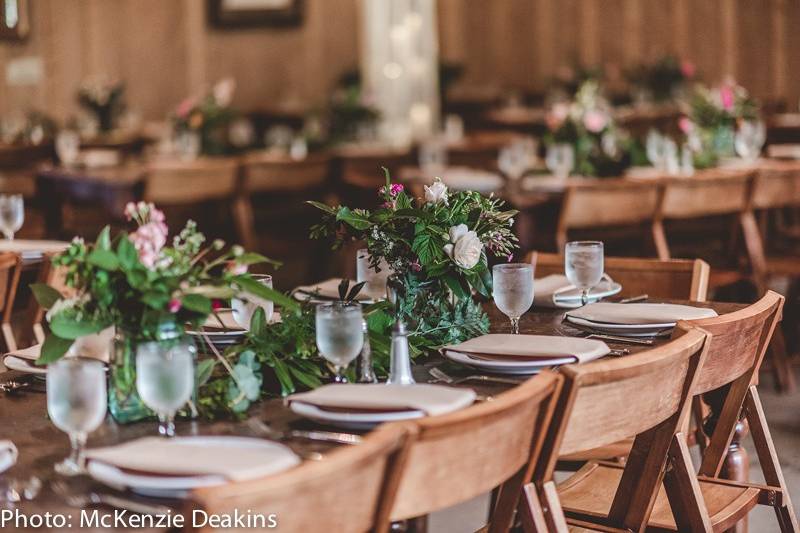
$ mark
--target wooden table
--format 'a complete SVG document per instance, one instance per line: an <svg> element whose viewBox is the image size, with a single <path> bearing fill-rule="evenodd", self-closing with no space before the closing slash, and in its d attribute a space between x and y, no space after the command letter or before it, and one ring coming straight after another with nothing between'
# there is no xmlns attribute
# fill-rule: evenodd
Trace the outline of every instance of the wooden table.
<svg viewBox="0 0 800 533"><path fill-rule="evenodd" d="M73 516L73 529L77 529L81 510L69 506L50 489L49 482L59 477L53 472L53 465L67 456L69 449L67 436L56 428L47 418L46 397L40 384L39 390L10 395L0 396L0 426L3 430L2 437L11 438L20 451L18 464L0 476L0 485L10 478L25 478L34 475L42 479L44 487L36 500L23 502L15 507L28 516L36 513L61 513ZM109 417L101 427L90 436L89 447L109 445L137 438L156 434L156 421L119 426ZM578 334L578 330L562 323L563 310L535 309L522 317L520 327L522 333L551 335ZM251 408L249 415L264 421L279 431L288 428L314 428L313 423L300 418L285 407L280 399L271 399L260 403ZM177 428L178 435L234 435L255 436L246 424L230 421L178 421ZM465 376L475 372L450 361L444 362L436 356L421 364L414 365L414 373L419 382L432 381L427 371L432 365L440 365L446 372L455 376ZM88 478L82 476L67 480L77 493L88 490L114 492ZM323 453L331 449L332 445L293 440L286 443L299 452L317 451ZM493 332L510 332L509 320L490 305L489 311ZM475 389L479 394L494 395L501 393L508 386L471 383L465 385ZM740 309L740 304L721 303L695 304L696 306L711 307L721 314ZM609 342L611 348L627 348L634 354L648 347ZM15 372L8 372L0 377L3 381L20 376ZM182 504L174 501L160 501L177 508ZM666 339L657 339L656 344L664 343Z"/></svg>

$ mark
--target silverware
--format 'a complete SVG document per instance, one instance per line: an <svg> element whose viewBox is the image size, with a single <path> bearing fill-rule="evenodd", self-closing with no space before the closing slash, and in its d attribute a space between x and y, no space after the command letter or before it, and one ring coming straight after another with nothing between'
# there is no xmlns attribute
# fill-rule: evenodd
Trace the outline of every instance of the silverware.
<svg viewBox="0 0 800 533"><path fill-rule="evenodd" d="M0 392L6 393L12 393L20 391L24 389L30 388L32 384L31 381L25 381L11 380L1 383L0 384Z"/></svg>
<svg viewBox="0 0 800 533"><path fill-rule="evenodd" d="M627 303L633 303L643 301L648 299L650 297L646 294L643 294L639 295L627 298L621 299L618 303L626 304Z"/></svg>
<svg viewBox="0 0 800 533"><path fill-rule="evenodd" d="M519 385L521 381L508 378L504 378L478 374L468 376L459 378L454 378L437 367L431 367L428 371L431 376L437 381L453 385L460 384L469 381L479 381L510 385Z"/></svg>
<svg viewBox="0 0 800 533"><path fill-rule="evenodd" d="M252 418L248 420L248 426L257 431L261 434L275 440L302 439L316 441L351 445L358 444L363 440L360 435L348 433L317 430L294 430L282 431L274 429L262 421L256 418Z"/></svg>
<svg viewBox="0 0 800 533"><path fill-rule="evenodd" d="M109 494L94 492L89 492L82 494L76 494L72 493L66 483L62 481L52 481L51 487L55 493L61 496L68 505L78 508L84 508L93 505L105 505L114 508L121 509L140 514L157 515L166 515L175 511L171 508L163 505L140 502L129 498Z"/></svg>
<svg viewBox="0 0 800 533"><path fill-rule="evenodd" d="M607 340L620 343L625 343L639 345L645 345L650 346L654 344L653 339L637 338L629 337L625 337L603 334L598 334L592 333L585 338L590 339L595 338L593 339Z"/></svg>
<svg viewBox="0 0 800 533"><path fill-rule="evenodd" d="M628 355L630 354L630 350L626 349L628 348L625 348L621 349L611 349L608 355L615 356L621 356Z"/></svg>

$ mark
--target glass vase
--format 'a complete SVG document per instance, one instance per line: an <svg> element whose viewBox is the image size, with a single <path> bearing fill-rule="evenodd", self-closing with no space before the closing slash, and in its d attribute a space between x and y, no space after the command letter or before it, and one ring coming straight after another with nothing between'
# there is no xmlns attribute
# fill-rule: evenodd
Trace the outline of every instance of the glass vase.
<svg viewBox="0 0 800 533"><path fill-rule="evenodd" d="M160 326L155 333L154 338L142 338L130 332L119 329L113 341L110 356L108 392L108 409L115 421L124 424L156 418L155 413L146 406L137 392L136 383L136 351L139 343L155 341L169 346L178 343L190 343L194 346L193 342L176 323L167 323ZM195 411L193 407L189 411L181 411L182 415L194 416ZM197 393L195 386L190 405L194 407Z"/></svg>

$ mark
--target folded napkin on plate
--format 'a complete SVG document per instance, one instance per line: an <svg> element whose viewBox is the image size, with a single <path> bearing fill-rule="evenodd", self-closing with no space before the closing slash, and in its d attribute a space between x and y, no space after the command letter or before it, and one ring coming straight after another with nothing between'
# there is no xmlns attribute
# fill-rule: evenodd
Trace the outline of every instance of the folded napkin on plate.
<svg viewBox="0 0 800 533"><path fill-rule="evenodd" d="M227 310L213 314L208 317L203 325L203 329L207 331L246 331L235 319L231 310Z"/></svg>
<svg viewBox="0 0 800 533"><path fill-rule="evenodd" d="M604 342L596 340L557 336L500 334L487 334L469 340L457 345L445 346L440 350L460 353L486 360L527 361L548 360L565 357L572 358L574 362L586 362L604 356L609 352L609 348Z"/></svg>
<svg viewBox="0 0 800 533"><path fill-rule="evenodd" d="M558 307L555 301L556 296L571 291L577 291L576 287L570 283L565 275L559 274L554 274L539 278L534 280L534 305L544 307Z"/></svg>
<svg viewBox="0 0 800 533"><path fill-rule="evenodd" d="M256 441L258 445L254 446L249 443L252 439L216 437L191 437L167 439L156 437L145 437L114 446L87 450L86 457L91 461L97 461L128 470L156 474L181 476L219 475L233 481L241 481L269 475L289 468L300 463L299 457L286 447L277 443L260 440Z"/></svg>
<svg viewBox="0 0 800 533"><path fill-rule="evenodd" d="M690 320L714 317L718 315L713 309L695 307L684 305L660 303L631 303L627 304L599 302L586 305L573 311L569 311L566 316L602 323L626 325L642 325L651 324L674 323L680 320Z"/></svg>
<svg viewBox="0 0 800 533"><path fill-rule="evenodd" d="M15 351L4 354L4 358L5 357L11 356L30 361L35 361L40 357L41 344L37 344L23 349L19 349Z"/></svg>
<svg viewBox="0 0 800 533"><path fill-rule="evenodd" d="M18 451L15 445L9 440L4 440L0 439L0 473L5 471L15 464L18 456Z"/></svg>
<svg viewBox="0 0 800 533"><path fill-rule="evenodd" d="M330 384L308 392L291 395L286 399L287 403L298 402L313 405L322 409L373 412L381 412L419 410L429 415L438 415L454 411L469 406L475 401L476 395L472 389L456 388L426 384L404 385L370 384Z"/></svg>
<svg viewBox="0 0 800 533"><path fill-rule="evenodd" d="M299 294L303 299L311 294L318 294L321 299L339 300L339 294L338 287L342 280L341 278L332 278L311 286L300 286L295 288L294 292ZM368 294L362 289L356 297L357 301L371 300L372 296Z"/></svg>

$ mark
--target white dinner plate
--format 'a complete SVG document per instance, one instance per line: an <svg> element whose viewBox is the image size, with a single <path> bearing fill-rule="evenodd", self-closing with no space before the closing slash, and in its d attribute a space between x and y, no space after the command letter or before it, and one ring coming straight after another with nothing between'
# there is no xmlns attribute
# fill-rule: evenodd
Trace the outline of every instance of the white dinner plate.
<svg viewBox="0 0 800 533"><path fill-rule="evenodd" d="M413 410L398 412L360 412L352 413L348 412L324 410L314 405L293 400L289 405L290 409L297 414L321 423L348 429L370 429L382 423L387 422L413 419L425 417L425 412L418 410Z"/></svg>
<svg viewBox="0 0 800 533"><path fill-rule="evenodd" d="M3 359L3 363L7 369L23 372L31 374L43 375L47 374L47 366L38 366L32 361L10 355L8 355Z"/></svg>
<svg viewBox="0 0 800 533"><path fill-rule="evenodd" d="M445 357L455 362L483 371L490 373L514 375L531 375L539 373L541 370L549 368L556 365L567 364L575 362L573 358L568 357L560 358L554 358L544 363L540 362L532 363L529 361L491 361L472 358L463 353L446 350L442 353Z"/></svg>
<svg viewBox="0 0 800 533"><path fill-rule="evenodd" d="M585 319L567 315L566 320L571 323L580 326L596 331L617 335L630 336L663 336L669 334L671 329L677 324L674 322L668 323L646 324L619 324L596 322Z"/></svg>
<svg viewBox="0 0 800 533"><path fill-rule="evenodd" d="M589 291L589 303L593 303L605 298L618 294L623 289L619 283L604 279ZM577 307L581 306L581 290L577 288L557 293L554 298L555 304L560 307Z"/></svg>
<svg viewBox="0 0 800 533"><path fill-rule="evenodd" d="M226 484L230 481L224 476L217 474L204 474L191 476L177 475L152 474L141 472L133 473L122 469L114 465L96 460L89 460L87 467L89 476L102 483L117 489L130 489L132 492L146 496L170 498L185 498L192 489ZM216 436L195 436L191 437L175 437L180 439L191 440L193 444L200 446L207 442L217 446L221 445L230 446L232 454L243 447L258 449L263 449L266 457L275 453L275 448L285 449L286 453L293 454L284 445L266 440L246 437ZM282 471L284 467L273 473Z"/></svg>

